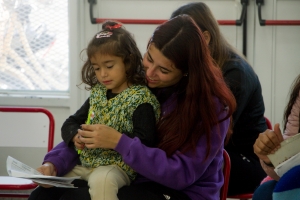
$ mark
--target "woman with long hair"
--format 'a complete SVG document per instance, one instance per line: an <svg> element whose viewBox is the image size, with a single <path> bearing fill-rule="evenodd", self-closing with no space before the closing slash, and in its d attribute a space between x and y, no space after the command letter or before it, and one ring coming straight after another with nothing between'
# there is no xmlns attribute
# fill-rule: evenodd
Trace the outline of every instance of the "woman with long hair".
<svg viewBox="0 0 300 200"><path fill-rule="evenodd" d="M202 2L195 2L186 4L178 8L172 13L171 18L182 14L186 14L192 17L203 32L204 37L213 58L219 68L221 69L226 82L227 83L236 99L237 107L232 117L233 122L232 133L226 140L225 148L229 155L231 160L231 166L228 195L233 195L245 193L252 193L266 175L260 164L258 157L253 153L253 145L259 134L267 129L264 113L265 110L261 86L259 79L255 72L247 61L244 56L239 53L232 45L230 45L222 34L217 21L208 6Z"/></svg>
<svg viewBox="0 0 300 200"><path fill-rule="evenodd" d="M216 66L211 56L203 34L192 18L187 15L180 15L157 27L149 42L143 59L148 87L152 89L161 105L161 115L157 127L158 140L156 147L147 147L136 137L132 138L108 126L101 124L86 125L83 121L77 122L83 129L77 131L86 148L102 148L116 150L122 157L124 162L139 174L130 186L124 186L118 192L118 199L123 200L133 200L137 199L150 200L172 199L177 200L214 200L219 198L219 191L223 184L223 156L224 142L230 123L230 118L236 107L235 99L223 78L220 68ZM69 163L76 158L73 151L66 150L66 144L61 144L45 156L44 165L49 165L56 171L56 175L64 175L72 166L61 163ZM81 187L74 189L48 188L39 187L32 194L30 199L54 199L50 195L60 193L59 199L79 199L80 195L88 199L88 188Z"/></svg>

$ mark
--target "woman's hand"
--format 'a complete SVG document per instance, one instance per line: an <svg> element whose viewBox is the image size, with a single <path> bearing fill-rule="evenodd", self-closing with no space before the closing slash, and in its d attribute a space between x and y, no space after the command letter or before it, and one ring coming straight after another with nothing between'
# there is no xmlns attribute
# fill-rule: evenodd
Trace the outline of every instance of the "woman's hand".
<svg viewBox="0 0 300 200"><path fill-rule="evenodd" d="M264 132L259 134L258 138L256 140L255 144L253 145L254 151L255 154L262 160L266 163L270 163L270 161L267 155L274 153L280 148L280 143L284 140L278 123L274 125L274 131L268 129Z"/></svg>
<svg viewBox="0 0 300 200"><path fill-rule="evenodd" d="M83 150L85 145L84 144L80 139L80 135L77 133L73 138L72 140L75 146L78 150Z"/></svg>
<svg viewBox="0 0 300 200"><path fill-rule="evenodd" d="M47 163L44 163L41 167L37 168L37 172L38 171L44 175L49 176L56 176L56 170L55 166L51 163L49 162L45 162ZM52 187L54 186L44 184L40 184L35 182L37 184L43 187L48 188Z"/></svg>
<svg viewBox="0 0 300 200"><path fill-rule="evenodd" d="M81 142L85 143L86 148L101 148L114 149L117 145L122 135L121 133L110 127L105 125L100 124L88 125L84 124L81 126L83 130L78 130L79 135L81 136L80 138Z"/></svg>

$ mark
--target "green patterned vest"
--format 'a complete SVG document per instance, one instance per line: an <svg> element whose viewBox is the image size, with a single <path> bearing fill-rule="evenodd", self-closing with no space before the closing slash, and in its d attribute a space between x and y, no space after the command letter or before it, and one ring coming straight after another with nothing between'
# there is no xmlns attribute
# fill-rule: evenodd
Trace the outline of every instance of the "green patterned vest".
<svg viewBox="0 0 300 200"><path fill-rule="evenodd" d="M106 96L107 90L103 85L98 84L92 88L90 96L90 105L89 114L88 118L87 123L92 124L104 124L109 126L113 128L122 133L127 132L125 133L133 134L133 124L132 119L133 113L139 105L145 103L149 103L153 106L156 116L156 120L158 120L160 113L160 107L159 103L156 98L149 89L145 86L138 85L134 85L124 90L116 96L108 100ZM100 166L111 165L116 165L123 169L129 177L131 181L135 178L136 174L129 166L124 163L120 154L113 150L107 149L98 148L94 149L90 149L84 148L80 155L80 159L83 166L89 168L95 168ZM134 137L134 135L129 135L130 137Z"/></svg>

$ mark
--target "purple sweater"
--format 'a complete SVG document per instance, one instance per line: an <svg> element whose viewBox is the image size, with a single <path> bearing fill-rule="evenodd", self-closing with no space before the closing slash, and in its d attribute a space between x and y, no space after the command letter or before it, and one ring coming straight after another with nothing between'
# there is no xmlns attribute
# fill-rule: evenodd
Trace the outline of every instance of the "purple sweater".
<svg viewBox="0 0 300 200"><path fill-rule="evenodd" d="M148 147L142 144L138 138L131 138L123 134L115 150L121 154L125 163L132 167L137 172L141 175L137 177L134 183L149 181L153 181L174 189L180 190L189 196L193 200L212 200L219 199L219 191L223 184L223 175L222 171L223 155L222 157L224 139L226 135L229 124L229 118L219 124L219 127L215 126L212 131L211 138L210 137L211 145L210 154L205 161L206 143L206 137L204 136L198 141L196 153L192 152L183 153L177 152L170 157L167 157L165 152L161 149ZM74 150L63 142L59 144L45 156L44 162L52 162L56 167L58 176L62 176L71 170L76 164L78 160L78 156ZM221 104L218 104L219 115L219 119L223 119L227 113ZM162 105L162 113L168 113L169 109Z"/></svg>

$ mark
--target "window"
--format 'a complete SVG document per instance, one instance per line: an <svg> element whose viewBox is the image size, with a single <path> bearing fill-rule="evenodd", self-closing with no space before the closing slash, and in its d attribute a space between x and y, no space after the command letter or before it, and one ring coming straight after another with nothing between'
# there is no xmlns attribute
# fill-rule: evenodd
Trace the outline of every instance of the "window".
<svg viewBox="0 0 300 200"><path fill-rule="evenodd" d="M49 0L2 0L0 3L0 93L12 91L35 91L44 93L51 92L67 92L69 89L69 43L68 6L68 0L61 0L57 1Z"/></svg>

